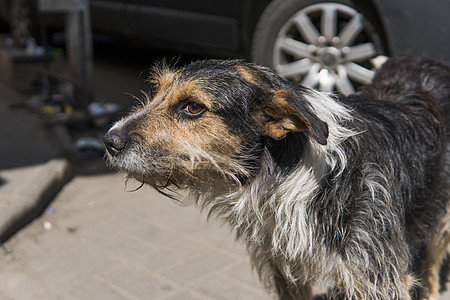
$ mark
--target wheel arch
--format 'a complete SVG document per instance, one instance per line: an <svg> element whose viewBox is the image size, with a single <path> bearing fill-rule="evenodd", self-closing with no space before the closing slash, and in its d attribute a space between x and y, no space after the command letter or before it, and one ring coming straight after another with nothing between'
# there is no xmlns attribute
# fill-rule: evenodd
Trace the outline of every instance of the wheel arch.
<svg viewBox="0 0 450 300"><path fill-rule="evenodd" d="M371 22L380 29L380 31L382 42L385 47L386 52L390 55L392 54L392 44L391 44L386 24L385 20L381 12L380 5L377 3L381 0L351 0L352 2L358 10L363 9L363 10L372 13L368 13L368 18L369 16Z"/></svg>

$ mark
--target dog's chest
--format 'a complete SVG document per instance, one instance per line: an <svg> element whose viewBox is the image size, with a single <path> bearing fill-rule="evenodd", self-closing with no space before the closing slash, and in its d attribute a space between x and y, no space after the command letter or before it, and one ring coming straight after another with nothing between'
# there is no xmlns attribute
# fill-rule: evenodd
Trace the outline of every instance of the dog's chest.
<svg viewBox="0 0 450 300"><path fill-rule="evenodd" d="M325 245L325 237L317 226L317 219L308 200L299 198L298 194L284 194L273 194L271 198L266 200L269 204L257 212L255 206L249 208L246 212L240 211L247 215L241 220L261 220L247 227L245 239L246 243L251 244L249 248L261 248L259 252L270 254L267 258L277 265L277 269L284 273L283 277L291 279L294 283L305 282L311 282L315 290L321 291L334 285L334 274L339 273L339 266L334 263L338 254L334 252ZM256 261L262 257L252 258L258 264L264 263Z"/></svg>

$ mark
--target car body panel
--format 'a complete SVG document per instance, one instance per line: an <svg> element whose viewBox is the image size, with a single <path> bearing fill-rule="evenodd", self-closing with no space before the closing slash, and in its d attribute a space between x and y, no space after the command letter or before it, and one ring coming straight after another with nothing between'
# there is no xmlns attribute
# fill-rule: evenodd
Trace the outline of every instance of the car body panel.
<svg viewBox="0 0 450 300"><path fill-rule="evenodd" d="M397 0L393 1L387 0L374 0L379 12L379 17L384 24L386 37L393 55L412 54L425 54L450 62L450 53L448 50L450 47L450 19L448 15L450 12L450 1L434 0Z"/></svg>
<svg viewBox="0 0 450 300"><path fill-rule="evenodd" d="M141 39L148 39L163 42L175 42L192 48L201 47L221 49L225 53L237 53L241 51L242 47L240 31L240 17L244 1L232 0L225 2L200 0L178 1L174 0L164 1L159 0L145 1L141 0L127 1L119 1L115 0L107 1L91 0L91 6L92 24L95 29L104 32L128 34ZM105 10L111 17L105 18Z"/></svg>

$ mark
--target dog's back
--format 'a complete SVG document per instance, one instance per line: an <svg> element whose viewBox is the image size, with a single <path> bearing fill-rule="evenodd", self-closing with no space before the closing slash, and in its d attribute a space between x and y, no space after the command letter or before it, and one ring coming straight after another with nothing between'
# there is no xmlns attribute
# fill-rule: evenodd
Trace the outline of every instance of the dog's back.
<svg viewBox="0 0 450 300"><path fill-rule="evenodd" d="M450 66L442 62L423 56L405 56L388 60L377 73L373 81L373 84L363 88L362 94L371 98L395 102L399 102L412 97L436 103L439 107L439 112L445 121L448 130L450 123ZM447 129L447 137L450 133Z"/></svg>
<svg viewBox="0 0 450 300"><path fill-rule="evenodd" d="M419 117L427 114L437 119L442 127L441 133L444 137L444 159L446 174L447 188L450 183L448 183L450 176L450 66L440 61L424 56L404 56L397 58L388 60L377 73L372 84L363 88L360 94L366 97L391 102L400 106L405 105L412 112L417 113Z"/></svg>
<svg viewBox="0 0 450 300"><path fill-rule="evenodd" d="M427 57L409 56L389 60L377 73L372 84L363 88L359 94L364 98L377 99L385 104L390 103L395 109L400 110L412 117L411 122L418 121L410 126L416 129L407 134L412 135L418 135L410 141L423 142L419 148L415 145L405 145L406 150L411 149L409 156L416 156L425 161L425 168L418 168L422 173L414 178L422 177L423 192L410 195L412 202L410 211L406 211L407 230L409 234L409 243L412 247L412 253L416 252L415 263L416 272L423 274L426 282L421 282L426 288L426 293L437 298L438 292L437 278L441 267L441 283L445 283L442 270L448 271L448 260L441 264L441 258L445 256L449 242L450 226L450 103L450 66ZM410 182L416 186L421 184L417 182ZM428 241L428 245L423 244L423 240ZM413 164L412 169L419 167Z"/></svg>

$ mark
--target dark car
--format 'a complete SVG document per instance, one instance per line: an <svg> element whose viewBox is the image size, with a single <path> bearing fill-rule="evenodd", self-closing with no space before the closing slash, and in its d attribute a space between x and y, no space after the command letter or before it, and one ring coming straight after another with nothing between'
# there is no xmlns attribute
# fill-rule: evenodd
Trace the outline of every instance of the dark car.
<svg viewBox="0 0 450 300"><path fill-rule="evenodd" d="M299 0L150 0L89 0L93 31L145 40L159 45L224 57L244 57L274 68L280 75L323 90L338 90L344 93L352 92L355 85L370 82L376 65L383 61L382 57L409 53L424 54L450 61L450 17L450 1L431 0L427 1L419 0L398 1L386 0L341 0L337 1ZM14 10L23 10L23 5L37 7L36 0L0 0L5 15L14 16ZM10 16L10 20L18 19Z"/></svg>

